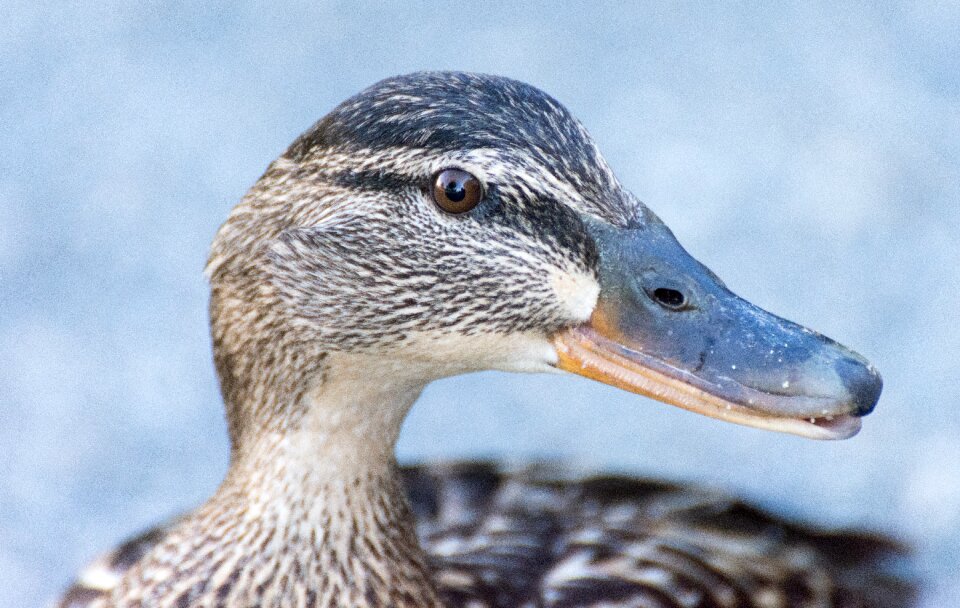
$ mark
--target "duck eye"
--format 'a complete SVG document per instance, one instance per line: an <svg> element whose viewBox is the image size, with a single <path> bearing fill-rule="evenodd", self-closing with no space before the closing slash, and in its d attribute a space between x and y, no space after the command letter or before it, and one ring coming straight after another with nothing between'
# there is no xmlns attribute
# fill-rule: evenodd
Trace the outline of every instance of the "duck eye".
<svg viewBox="0 0 960 608"><path fill-rule="evenodd" d="M475 207L483 197L483 190L480 182L474 175L459 169L445 169L436 174L433 181L433 197L435 202L440 208L449 213L459 214L469 211Z"/></svg>

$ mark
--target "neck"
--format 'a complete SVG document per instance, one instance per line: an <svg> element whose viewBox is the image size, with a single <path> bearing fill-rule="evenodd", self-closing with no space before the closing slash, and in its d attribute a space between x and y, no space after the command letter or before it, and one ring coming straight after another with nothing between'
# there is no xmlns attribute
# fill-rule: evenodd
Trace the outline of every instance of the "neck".
<svg viewBox="0 0 960 608"><path fill-rule="evenodd" d="M272 420L254 420L263 432L244 434L244 442L233 447L234 459L231 469L244 470L253 462L259 468L270 462L283 461L288 473L295 472L311 482L327 483L352 477L383 473L393 466L395 446L403 420L425 385L424 381L410 378L399 366L381 365L372 357L339 355L329 359L316 381L303 383L307 389L267 399L278 406L263 408L233 408L237 410L265 412Z"/></svg>
<svg viewBox="0 0 960 608"><path fill-rule="evenodd" d="M226 594L228 605L292 605L304 597L306 606L440 606L414 527L414 523L397 470L393 450L403 419L424 384L397 379L356 361L340 361L338 371L303 394L295 423L269 425L271 430L235 447L229 474L215 496L177 528L168 541L189 549L194 559L183 559L174 576L194 570L186 586L209 579L209 594ZM230 589L213 584L221 579Z"/></svg>

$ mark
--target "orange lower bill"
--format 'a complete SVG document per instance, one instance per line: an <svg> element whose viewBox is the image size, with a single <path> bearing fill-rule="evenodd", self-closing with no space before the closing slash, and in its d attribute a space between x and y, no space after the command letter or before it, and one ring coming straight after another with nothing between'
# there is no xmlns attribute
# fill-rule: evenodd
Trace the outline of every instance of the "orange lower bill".
<svg viewBox="0 0 960 608"><path fill-rule="evenodd" d="M700 380L691 372L676 368L646 355L623 348L620 344L601 335L587 325L560 331L552 340L559 358L557 368L714 418L742 425L792 434L815 439L843 439L855 435L861 427L859 418L845 414L811 418L779 416L751 409L747 400L734 400L721 396L722 389Z"/></svg>

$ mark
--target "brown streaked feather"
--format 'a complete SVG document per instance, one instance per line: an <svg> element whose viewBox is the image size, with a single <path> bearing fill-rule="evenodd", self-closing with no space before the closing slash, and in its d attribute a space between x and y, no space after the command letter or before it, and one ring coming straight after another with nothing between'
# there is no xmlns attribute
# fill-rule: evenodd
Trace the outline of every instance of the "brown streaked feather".
<svg viewBox="0 0 960 608"><path fill-rule="evenodd" d="M491 463L465 462L443 465L421 465L402 468L405 487L417 521L417 532L446 605L453 607L498 607L677 606L747 608L757 607L900 608L913 605L916 587L903 566L907 550L891 539L864 532L818 530L787 521L722 494L692 487L621 476L606 476L577 480L566 480L561 470L541 465L507 473ZM59 608L87 608L109 591L108 582L117 579L162 538L172 522L144 532L89 565L64 596Z"/></svg>

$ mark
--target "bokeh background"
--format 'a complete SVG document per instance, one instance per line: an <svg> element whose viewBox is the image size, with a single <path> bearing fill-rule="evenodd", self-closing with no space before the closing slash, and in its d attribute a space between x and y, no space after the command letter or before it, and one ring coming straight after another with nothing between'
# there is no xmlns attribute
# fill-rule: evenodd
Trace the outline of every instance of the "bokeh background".
<svg viewBox="0 0 960 608"><path fill-rule="evenodd" d="M0 607L29 607L48 603L84 561L136 530L198 503L215 488L227 464L227 442L207 333L207 288L201 273L210 239L230 208L290 141L338 102L384 76L421 69L452 68L503 74L536 84L566 103L590 129L623 181L667 221L685 245L743 295L767 308L826 333L868 355L885 375L886 393L860 435L847 442L821 443L726 425L576 378L488 373L451 379L431 385L408 419L398 448L402 460L475 456L561 458L585 469L613 469L722 486L784 513L833 526L863 526L897 534L917 546L917 567L930 582L925 606L960 606L960 269L960 5L954 2L908 2L880 8L782 3L760 13L742 6L612 3L389 3L277 2L268 10L244 3L91 2L50 4L5 0L0 13Z"/></svg>

